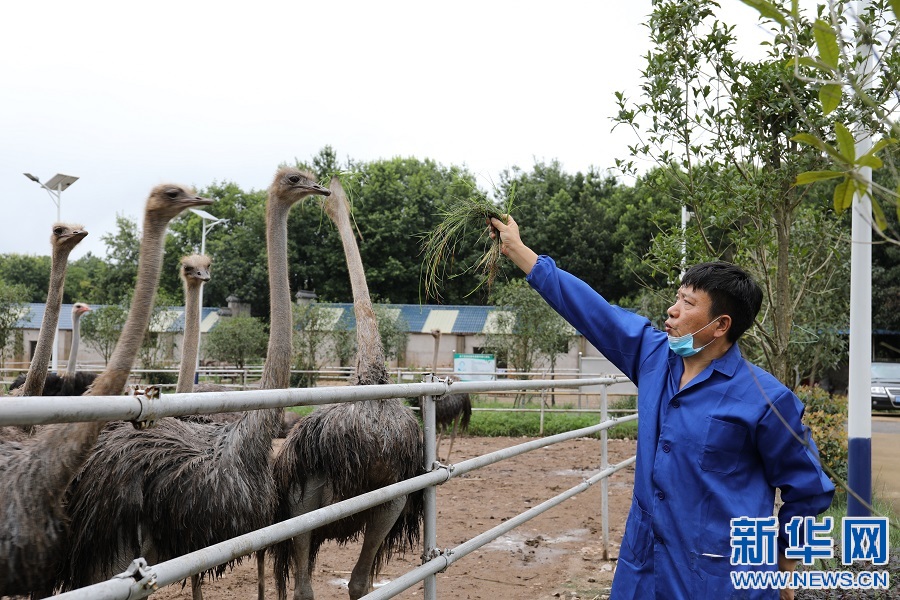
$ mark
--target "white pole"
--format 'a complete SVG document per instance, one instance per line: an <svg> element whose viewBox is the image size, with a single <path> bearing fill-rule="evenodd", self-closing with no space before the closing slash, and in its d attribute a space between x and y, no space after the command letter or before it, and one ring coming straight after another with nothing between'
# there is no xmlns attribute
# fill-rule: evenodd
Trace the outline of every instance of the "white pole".
<svg viewBox="0 0 900 600"><path fill-rule="evenodd" d="M199 385L199 367L200 357L199 346L202 339L202 333L201 328L203 317L203 298L204 282L201 281L199 291L199 313L198 317L199 321L197 325L198 327L198 350L196 355L195 368L194 384ZM201 247L200 254L205 256L205 242L207 230L206 220L201 217Z"/></svg>
<svg viewBox="0 0 900 600"><path fill-rule="evenodd" d="M848 516L870 516L872 482L871 473L871 342L871 249L872 239L871 168L863 167L858 170L859 177L868 184L868 192L854 197L852 213L849 359L848 410L848 485L863 501L856 499L852 494L848 496ZM856 73L863 78L863 88L871 87L874 70L874 63L871 46L860 42L857 47L857 53L862 59ZM872 148L871 134L862 126L858 125L855 132L857 138L856 155L861 156ZM868 7L868 0L861 0L857 5L857 15L861 15Z"/></svg>
<svg viewBox="0 0 900 600"><path fill-rule="evenodd" d="M58 357L59 351L58 347L59 341L59 324L57 319L52 346L51 363L51 371L55 373L59 373L58 366ZM51 197L55 197L55 202L57 209L57 217L56 222L61 223L61 188L62 184L60 183L54 191L47 188L51 193Z"/></svg>

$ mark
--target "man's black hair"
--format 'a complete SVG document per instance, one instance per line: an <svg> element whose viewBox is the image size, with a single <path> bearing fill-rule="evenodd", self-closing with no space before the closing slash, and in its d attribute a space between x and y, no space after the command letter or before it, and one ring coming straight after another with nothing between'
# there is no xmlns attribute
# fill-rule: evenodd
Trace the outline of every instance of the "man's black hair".
<svg viewBox="0 0 900 600"><path fill-rule="evenodd" d="M711 317L729 314L732 324L726 338L733 343L752 325L761 307L763 293L758 284L741 268L733 264L721 261L696 264L687 270L682 278L681 286L704 291L710 296L712 302L711 309Z"/></svg>

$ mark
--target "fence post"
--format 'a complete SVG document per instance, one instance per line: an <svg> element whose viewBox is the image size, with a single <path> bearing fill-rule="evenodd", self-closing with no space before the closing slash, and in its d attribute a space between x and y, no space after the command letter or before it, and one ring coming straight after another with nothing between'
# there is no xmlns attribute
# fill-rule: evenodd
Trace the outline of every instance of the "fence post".
<svg viewBox="0 0 900 600"><path fill-rule="evenodd" d="M540 416L539 437L543 437L544 433L544 421L545 411L544 413L546 399L545 398L545 392L547 392L543 389L541 390L540 409Z"/></svg>
<svg viewBox="0 0 900 600"><path fill-rule="evenodd" d="M430 486L424 489L423 550L422 560L423 564L432 559L437 547L436 538L436 523L437 519L436 500L436 486ZM427 395L423 397L422 414L424 434L424 467L426 472L431 472L437 459L436 446L436 413L434 396ZM437 595L435 574L431 574L424 579L424 600L436 600ZM432 383L437 380L435 374L429 374L425 376L426 383Z"/></svg>
<svg viewBox="0 0 900 600"><path fill-rule="evenodd" d="M601 483L602 504L601 511L602 526L603 556L604 560L609 560L609 525L608 478L602 478ZM605 470L608 466L608 438L607 429L601 430L601 471ZM604 384L601 389L601 422L608 420L608 384Z"/></svg>

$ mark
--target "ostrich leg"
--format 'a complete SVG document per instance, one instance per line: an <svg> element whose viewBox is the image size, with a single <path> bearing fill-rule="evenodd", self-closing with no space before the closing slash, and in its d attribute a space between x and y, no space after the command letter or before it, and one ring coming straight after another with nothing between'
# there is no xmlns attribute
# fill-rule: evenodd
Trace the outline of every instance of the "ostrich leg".
<svg viewBox="0 0 900 600"><path fill-rule="evenodd" d="M366 522L363 546L358 560L352 571L349 583L349 595L352 600L356 600L369 593L373 590L374 570L376 554L393 526L406 506L407 497L400 497L389 501L375 509Z"/></svg>
<svg viewBox="0 0 900 600"><path fill-rule="evenodd" d="M309 531L294 537L292 541L294 584L293 600L314 600L314 594L312 586L312 563L310 559L312 531ZM325 493L326 479L317 477L308 480L303 491L292 491L291 503L294 514L305 514L326 505ZM285 595L279 594L279 600L286 600Z"/></svg>

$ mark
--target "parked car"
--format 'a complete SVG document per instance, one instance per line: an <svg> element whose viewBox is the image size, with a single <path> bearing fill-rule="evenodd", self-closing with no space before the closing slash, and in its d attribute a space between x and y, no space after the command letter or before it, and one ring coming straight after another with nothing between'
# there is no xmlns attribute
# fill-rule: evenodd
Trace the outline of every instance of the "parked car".
<svg viewBox="0 0 900 600"><path fill-rule="evenodd" d="M871 366L871 396L873 409L900 409L900 363L873 362Z"/></svg>

